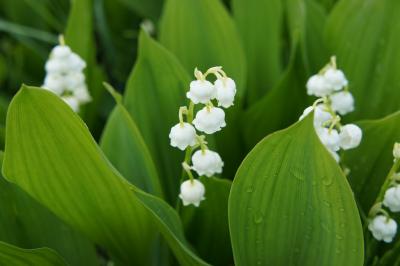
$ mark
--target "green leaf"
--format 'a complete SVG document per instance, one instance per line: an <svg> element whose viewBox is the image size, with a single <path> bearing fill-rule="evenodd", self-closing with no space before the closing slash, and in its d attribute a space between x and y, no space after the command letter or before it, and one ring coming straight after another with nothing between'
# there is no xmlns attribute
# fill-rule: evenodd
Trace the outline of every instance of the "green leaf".
<svg viewBox="0 0 400 266"><path fill-rule="evenodd" d="M233 258L229 232L228 217L228 199L231 186L231 181L226 179L202 177L200 181L204 184L206 191L206 200L202 201L199 207L189 206L185 207L181 212L182 219L185 221L188 239L193 245L199 253L201 257L207 260L213 265L233 265Z"/></svg>
<svg viewBox="0 0 400 266"><path fill-rule="evenodd" d="M357 123L361 128L363 132L363 137L360 146L356 148L345 152L342 160L344 165L350 169L349 180L355 194L361 205L363 210L368 213L379 193L381 187L384 182L389 171L393 164L393 155L392 151L395 142L400 142L400 112L398 112L378 120L362 121Z"/></svg>
<svg viewBox="0 0 400 266"><path fill-rule="evenodd" d="M381 1L377 0L366 1L360 0L350 0L346 1L339 1L328 19L326 30L327 34L327 43L331 52L337 55L339 65L344 71L349 80L350 90L354 94L356 102L355 112L349 115L348 119L374 119L387 115L400 109L400 103L398 99L400 95L400 77L398 73L400 69L400 61L396 59L400 57L400 37L398 33L400 29L400 2L396 0Z"/></svg>
<svg viewBox="0 0 400 266"><path fill-rule="evenodd" d="M296 49L287 70L285 72L280 81L271 91L255 104L248 109L243 115L242 119L244 139L247 148L251 148L259 141L267 135L275 131L286 127L297 120L307 105L308 98L306 94L305 83L306 83L304 65L300 57L301 55L299 49Z"/></svg>
<svg viewBox="0 0 400 266"><path fill-rule="evenodd" d="M49 211L30 197L23 191L13 184L9 183L0 175L0 240L17 246L23 248L36 248L44 246L52 248L59 253L72 265L98 265L96 251L93 245L80 234L73 230L62 222ZM0 150L0 167L3 159L3 154Z"/></svg>
<svg viewBox="0 0 400 266"><path fill-rule="evenodd" d="M0 241L0 265L19 266L65 266L67 265L63 259L54 251L48 248L28 249L22 249Z"/></svg>
<svg viewBox="0 0 400 266"><path fill-rule="evenodd" d="M238 170L232 185L229 201L229 220L233 249L235 260L235 265L294 265L363 265L363 239L361 223L351 189L344 175L332 157L320 142L315 132L312 122L314 116L310 115L305 119L286 129L270 135L261 141L247 156Z"/></svg>
<svg viewBox="0 0 400 266"><path fill-rule="evenodd" d="M136 0L120 0L118 1L124 4L124 5L134 11L141 16L145 18L149 18L156 22L161 13L161 8L162 10L164 0L148 0L144 1Z"/></svg>
<svg viewBox="0 0 400 266"><path fill-rule="evenodd" d="M232 0L232 7L235 21L242 39L246 56L248 72L247 77L247 102L251 104L264 95L266 91L274 86L278 81L283 68L282 60L282 50L283 42L282 38L283 22L283 14L284 8L281 0Z"/></svg>
<svg viewBox="0 0 400 266"><path fill-rule="evenodd" d="M194 265L206 265L183 244L183 231L174 217L178 215L162 200L141 191L132 185L120 175L104 156L80 118L61 100L50 92L36 88L24 86L11 102L7 117L7 134L3 173L10 181L15 183L69 224L83 232L95 242L103 246L116 258L126 264L149 265L153 259L152 252L160 230L182 264L189 261ZM173 219L173 223L167 222Z"/></svg>
<svg viewBox="0 0 400 266"><path fill-rule="evenodd" d="M232 19L220 1L210 0L168 0L165 5L160 27L160 42L168 49L175 54L185 67L188 73L193 73L194 68L197 67L201 70L205 70L213 66L222 66L228 75L232 77L236 82L238 86L238 95L243 97L246 71L244 53L241 45L239 36Z"/></svg>
<svg viewBox="0 0 400 266"><path fill-rule="evenodd" d="M178 115L179 107L183 105L188 101L185 98L185 90L189 83L189 78L185 71L175 57L155 41L148 36L145 32L141 32L139 40L139 55L128 81L124 98L124 102L127 109L136 123L151 153L156 166L159 171L159 175L168 200L171 202L175 202L177 198L181 173L181 163L183 160L184 154L180 151L170 146L168 135L171 127L178 123Z"/></svg>
<svg viewBox="0 0 400 266"><path fill-rule="evenodd" d="M119 103L117 103L106 124L100 143L101 148L109 160L128 181L146 192L162 197L162 191L156 168L155 167L147 147L136 125L123 105Z"/></svg>

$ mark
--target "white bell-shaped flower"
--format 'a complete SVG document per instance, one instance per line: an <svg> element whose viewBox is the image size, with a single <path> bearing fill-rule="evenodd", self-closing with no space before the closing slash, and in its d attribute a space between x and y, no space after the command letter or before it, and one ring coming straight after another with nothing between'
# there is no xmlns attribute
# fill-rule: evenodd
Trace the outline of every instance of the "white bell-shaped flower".
<svg viewBox="0 0 400 266"><path fill-rule="evenodd" d="M72 51L71 50L68 46L64 45L58 45L54 47L51 52L51 57L53 57L59 59L63 59L71 55Z"/></svg>
<svg viewBox="0 0 400 266"><path fill-rule="evenodd" d="M307 90L308 95L314 95L318 97L322 97L326 96L332 92L332 88L328 85L324 76L318 74L310 77L306 84Z"/></svg>
<svg viewBox="0 0 400 266"><path fill-rule="evenodd" d="M74 112L78 112L79 110L79 103L78 99L74 98L76 97L70 96L65 96L61 98L65 101L64 102L68 104Z"/></svg>
<svg viewBox="0 0 400 266"><path fill-rule="evenodd" d="M84 104L90 102L92 99L86 86L87 85L83 85L73 90L73 96L78 100L80 104Z"/></svg>
<svg viewBox="0 0 400 266"><path fill-rule="evenodd" d="M204 200L205 189L204 185L198 180L195 179L191 180L187 180L182 183L180 187L180 192L179 197L180 197L182 201L184 206L186 206L192 204L197 207L199 206L201 201Z"/></svg>
<svg viewBox="0 0 400 266"><path fill-rule="evenodd" d="M331 97L330 95L332 109L342 115L344 115L350 112L354 111L354 99L351 93L347 91L343 91L332 94Z"/></svg>
<svg viewBox="0 0 400 266"><path fill-rule="evenodd" d="M389 208L392 212L400 212L400 185L395 185L397 186L391 187L386 191L384 196L383 205L384 205Z"/></svg>
<svg viewBox="0 0 400 266"><path fill-rule="evenodd" d="M327 111L327 109L324 104L318 104L315 109L314 114L314 124L316 127L320 127L322 126L328 121L332 119L332 114Z"/></svg>
<svg viewBox="0 0 400 266"><path fill-rule="evenodd" d="M189 146L194 146L196 143L196 132L194 128L191 124L184 122L183 124L179 123L174 126L171 128L169 136L170 140L170 144L171 146L179 148L180 150L184 150Z"/></svg>
<svg viewBox="0 0 400 266"><path fill-rule="evenodd" d="M76 72L78 72L83 71L83 70L86 66L86 62L78 55L74 53L72 53L66 60L67 63L69 67L69 71Z"/></svg>
<svg viewBox="0 0 400 266"><path fill-rule="evenodd" d="M194 118L193 123L198 130L207 133L205 134L210 134L214 133L218 131L222 128L226 126L225 119L225 114L223 110L220 108L207 106L202 109L196 113L195 120Z"/></svg>
<svg viewBox="0 0 400 266"><path fill-rule="evenodd" d="M395 143L394 146L393 151L393 155L395 159L400 159L400 143Z"/></svg>
<svg viewBox="0 0 400 266"><path fill-rule="evenodd" d="M357 147L360 143L362 138L362 130L356 125L352 124L348 124L341 127L339 137L340 135L340 147L345 150L350 149Z"/></svg>
<svg viewBox="0 0 400 266"><path fill-rule="evenodd" d="M335 91L336 91L340 90L348 85L348 82L343 72L340 70L332 68L330 68L325 71L324 76L325 80L327 85Z"/></svg>
<svg viewBox="0 0 400 266"><path fill-rule="evenodd" d="M188 93L187 91L187 96L192 102L196 104L201 103L205 104L209 102L210 100L214 99L216 95L216 91L214 85L210 82L206 80L195 80L190 83L190 89Z"/></svg>
<svg viewBox="0 0 400 266"><path fill-rule="evenodd" d="M76 88L83 86L85 86L85 77L83 73L81 72L73 71L75 72L70 72L64 76L65 86L68 89L73 90Z"/></svg>
<svg viewBox="0 0 400 266"><path fill-rule="evenodd" d="M45 69L47 74L60 74L66 71L66 66L61 59L51 59L51 58L46 62L45 67Z"/></svg>
<svg viewBox="0 0 400 266"><path fill-rule="evenodd" d="M340 138L338 133L337 130L333 129L329 130L330 129L322 127L320 128L316 128L317 135L318 135L321 141L326 147L328 149L335 152L339 150L340 148Z"/></svg>
<svg viewBox="0 0 400 266"><path fill-rule="evenodd" d="M397 230L397 224L394 220L383 215L378 215L369 223L368 228L372 233L375 239L379 241L383 240L384 242L388 243L392 242L396 234Z"/></svg>
<svg viewBox="0 0 400 266"><path fill-rule="evenodd" d="M55 73L51 73L51 74L46 75L43 86L43 88L47 89L58 95L60 95L62 94L64 90L65 84L64 80L65 80L63 76Z"/></svg>
<svg viewBox="0 0 400 266"><path fill-rule="evenodd" d="M218 153L215 152L207 149L208 150L199 150L194 153L192 157L192 165L193 163L192 169L196 171L200 177L204 175L208 177L210 177L214 175L214 174L218 174L222 172L222 168L224 164L221 158Z"/></svg>
<svg viewBox="0 0 400 266"><path fill-rule="evenodd" d="M234 99L236 92L236 85L234 81L230 78L226 78L222 77L222 78L217 79L214 84L216 91L216 98L218 101L218 106L223 106L221 107L227 108L233 105Z"/></svg>

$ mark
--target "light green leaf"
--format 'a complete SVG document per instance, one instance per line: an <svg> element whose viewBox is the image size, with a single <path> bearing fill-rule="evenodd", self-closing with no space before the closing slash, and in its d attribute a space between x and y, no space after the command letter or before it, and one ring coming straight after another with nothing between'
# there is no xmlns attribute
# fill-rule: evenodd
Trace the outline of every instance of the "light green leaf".
<svg viewBox="0 0 400 266"><path fill-rule="evenodd" d="M213 66L222 66L228 75L232 77L237 83L238 87L238 95L243 97L246 71L244 54L238 33L235 27L232 19L220 1L210 0L168 0L165 5L160 26L160 42L168 49L175 54L185 67L188 73L193 73L194 68L197 67L201 70L205 70Z"/></svg>
<svg viewBox="0 0 400 266"><path fill-rule="evenodd" d="M126 108L136 123L151 153L156 166L159 171L159 175L168 200L171 202L175 202L177 198L181 173L181 163L184 157L183 153L179 150L170 146L168 135L171 127L179 122L178 117L179 107L186 104L185 94L185 90L189 83L189 77L176 58L163 47L148 36L145 32L141 32L139 40L139 54L135 65L127 83L124 101Z"/></svg>
<svg viewBox="0 0 400 266"><path fill-rule="evenodd" d="M54 251L48 248L28 249L22 249L0 241L0 265L17 266L65 266L67 265L63 259Z"/></svg>
<svg viewBox="0 0 400 266"><path fill-rule="evenodd" d="M379 193L381 187L384 182L389 171L393 164L393 156L392 151L395 142L400 142L400 112L398 112L378 120L362 121L357 123L361 128L363 132L363 137L360 146L355 149L346 151L343 156L343 164L350 169L349 180L355 194L361 205L364 212L368 213Z"/></svg>
<svg viewBox="0 0 400 266"><path fill-rule="evenodd" d="M349 185L341 170L327 150L321 144L316 134L312 122L313 118L311 114L305 119L286 129L270 135L261 141L247 156L238 170L232 185L229 201L229 220L234 256L236 265L346 265L350 266L363 265L363 239L361 223L354 198Z"/></svg>
<svg viewBox="0 0 400 266"><path fill-rule="evenodd" d="M400 27L400 1L394 0L383 1L379 0L346 0L338 2L328 20L326 29L327 35L326 41L332 54L337 54L339 64L349 80L350 91L354 94L356 102L355 112L349 115L348 119L374 119L387 115L400 109L400 75L398 75L400 68L400 49L400 37L399 33Z"/></svg>
<svg viewBox="0 0 400 266"><path fill-rule="evenodd" d="M228 199L231 186L231 181L226 179L202 177L200 181L204 184L206 191L205 200L201 202L200 207L188 206L181 210L181 215L184 222L188 238L199 253L201 257L207 260L213 265L234 265L231 245L230 240L228 220Z"/></svg>
<svg viewBox="0 0 400 266"><path fill-rule="evenodd" d="M282 36L284 7L281 0L232 0L233 15L241 37L246 55L248 72L247 77L247 102L250 103L257 101L266 91L274 86L278 81L283 68L282 60L282 55L283 41Z"/></svg>
<svg viewBox="0 0 400 266"><path fill-rule="evenodd" d="M100 145L103 151L112 164L116 167L119 172L133 184L142 190L160 197L162 196L162 190L159 181L158 175L150 154L146 145L136 125L123 105L118 103L109 117L101 138Z"/></svg>
<svg viewBox="0 0 400 266"><path fill-rule="evenodd" d="M30 197L23 191L13 184L7 182L0 174L0 240L17 246L23 248L36 248L44 246L52 248L60 254L72 265L98 265L96 250L93 245L79 233L73 230L62 222L49 211ZM3 154L0 150L0 167L2 166Z"/></svg>
<svg viewBox="0 0 400 266"><path fill-rule="evenodd" d="M113 168L91 136L87 128L79 118L65 103L52 93L38 88L23 87L11 103L7 117L7 134L3 173L10 181L15 183L69 224L83 232L96 242L104 247L115 257L126 264L149 265L153 259L152 251L160 229L177 257L182 263L189 261L194 265L201 265L205 264L188 249L182 241L183 231L179 224L172 223L175 227L171 229L172 224L167 221L173 219L177 214L160 199L142 192L127 181ZM143 198L153 198L152 202Z"/></svg>

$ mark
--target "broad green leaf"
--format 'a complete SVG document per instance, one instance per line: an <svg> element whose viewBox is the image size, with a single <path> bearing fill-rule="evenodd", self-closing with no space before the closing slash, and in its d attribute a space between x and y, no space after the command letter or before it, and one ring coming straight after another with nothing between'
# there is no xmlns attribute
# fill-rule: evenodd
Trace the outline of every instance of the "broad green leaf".
<svg viewBox="0 0 400 266"><path fill-rule="evenodd" d="M107 121L100 143L102 150L110 161L122 175L128 179L130 183L147 192L160 197L162 196L162 190L159 181L158 175L150 154L146 145L136 125L123 105L119 103L117 104Z"/></svg>
<svg viewBox="0 0 400 266"><path fill-rule="evenodd" d="M347 265L351 266L363 265L363 238L361 224L354 197L346 178L333 158L320 142L316 134L312 122L313 118L310 114L306 119L286 129L270 135L261 141L247 156L238 170L232 185L229 201L229 220L234 256L236 265Z"/></svg>
<svg viewBox="0 0 400 266"><path fill-rule="evenodd" d="M400 69L400 61L396 58L400 58L400 37L399 33L400 27L400 1L394 0L381 1L377 0L366 1L362 0L341 0L335 7L328 20L326 29L327 35L326 41L332 54L336 54L340 65L349 80L350 91L354 94L356 102L355 112L349 115L349 119L374 119L387 115L400 109L400 103L398 99L400 95L400 77L398 73Z"/></svg>
<svg viewBox="0 0 400 266"><path fill-rule="evenodd" d="M183 231L179 224L171 223L167 220L175 220L176 213L162 200L141 191L123 178L104 156L80 118L61 100L51 92L31 87L23 87L11 103L7 117L7 129L6 147L3 168L3 173L6 178L19 186L69 224L86 234L95 242L106 248L112 255L124 264L149 265L153 259L152 253L159 229L182 264L206 265L188 249L183 242ZM152 198L152 202L144 198Z"/></svg>
<svg viewBox="0 0 400 266"><path fill-rule="evenodd" d="M144 1L136 0L118 0L122 3L127 7L131 9L141 16L145 18L149 18L156 22L161 13L161 8L162 10L164 0L148 0Z"/></svg>
<svg viewBox="0 0 400 266"><path fill-rule="evenodd" d="M139 40L139 54L136 62L128 81L124 98L124 102L127 109L136 123L153 157L154 162L158 170L164 190L170 202L175 202L177 198L181 173L181 163L183 160L184 154L179 150L170 146L168 135L171 127L178 123L178 115L179 107L186 104L185 91L189 83L189 78L185 71L175 57L155 41L148 36L145 32L141 32Z"/></svg>
<svg viewBox="0 0 400 266"><path fill-rule="evenodd" d="M283 17L284 7L281 0L232 0L233 15L237 26L242 39L247 61L247 67L248 71L247 76L247 102L251 104L264 95L266 91L274 86L278 81L283 68L282 59L283 39L282 41Z"/></svg>
<svg viewBox="0 0 400 266"><path fill-rule="evenodd" d="M295 121L297 121L303 110L307 105L308 98L306 94L305 84L306 82L304 65L301 60L298 48L293 54L293 57L287 69L278 84L266 95L259 101L248 109L243 115L242 119L244 139L247 148L251 148L266 135L275 131L286 127Z"/></svg>
<svg viewBox="0 0 400 266"><path fill-rule="evenodd" d="M81 56L86 61L87 65L85 71L87 84L93 100L83 108L82 113L90 128L94 128L98 122L96 118L97 114L97 109L101 103L102 97L105 92L101 83L104 79L102 70L96 65L96 48L94 40L93 9L93 0L72 0L71 7L65 32L65 36L66 44L70 46L72 50Z"/></svg>
<svg viewBox="0 0 400 266"><path fill-rule="evenodd" d="M181 215L185 225L188 239L193 245L199 253L201 257L207 260L213 265L233 265L233 258L229 232L228 217L228 199L231 186L231 181L226 179L202 177L200 181L204 184L206 191L205 200L201 202L200 207L188 206L181 210Z"/></svg>
<svg viewBox="0 0 400 266"><path fill-rule="evenodd" d="M45 246L53 249L65 258L67 262L73 265L98 265L96 251L93 245L81 235L73 230L62 222L49 211L30 197L23 191L13 184L9 183L0 175L0 240L17 246L23 248L36 248ZM3 154L0 150L0 166L2 165Z"/></svg>
<svg viewBox="0 0 400 266"><path fill-rule="evenodd" d="M197 67L201 70L205 70L213 66L222 66L228 75L232 77L237 83L238 87L238 95L243 97L246 71L244 54L237 30L232 19L220 1L210 0L168 0L165 5L160 26L160 42L168 49L177 56L189 73L193 73L194 68Z"/></svg>
<svg viewBox="0 0 400 266"><path fill-rule="evenodd" d="M17 266L65 266L67 265L63 259L54 251L48 248L28 249L22 249L12 245L0 241L0 265Z"/></svg>
<svg viewBox="0 0 400 266"><path fill-rule="evenodd" d="M343 164L350 169L349 177L349 181L353 189L355 194L361 205L364 212L368 213L379 193L380 188L384 182L389 171L393 164L393 156L392 151L395 142L400 142L400 112L398 112L378 120L362 121L357 123L361 128L363 132L363 137L360 146L355 149L346 151L343 156Z"/></svg>

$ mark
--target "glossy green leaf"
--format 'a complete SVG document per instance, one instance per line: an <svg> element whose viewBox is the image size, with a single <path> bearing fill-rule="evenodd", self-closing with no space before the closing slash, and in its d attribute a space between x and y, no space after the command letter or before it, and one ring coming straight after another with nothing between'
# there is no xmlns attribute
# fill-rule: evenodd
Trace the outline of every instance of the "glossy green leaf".
<svg viewBox="0 0 400 266"><path fill-rule="evenodd" d="M11 103L7 117L7 134L3 173L10 181L15 183L69 224L83 232L96 242L104 247L116 258L126 264L149 265L153 259L152 251L160 229L181 264L206 265L188 249L183 241L183 229L176 221L177 214L162 200L140 191L121 176L105 157L91 136L87 128L75 113L55 95L45 90L24 86Z"/></svg>
<svg viewBox="0 0 400 266"><path fill-rule="evenodd" d="M350 266L363 265L363 239L361 223L354 198L346 178L333 158L320 142L315 132L312 122L313 117L310 115L305 119L286 129L270 135L261 141L248 155L238 170L232 185L229 201L229 220L234 256L236 265L346 265Z"/></svg>
<svg viewBox="0 0 400 266"><path fill-rule="evenodd" d="M136 123L153 157L154 162L158 170L164 190L170 202L175 202L177 198L181 173L181 164L184 154L179 150L170 146L168 135L171 127L179 122L178 115L179 107L186 104L185 91L189 83L189 77L176 58L163 47L148 36L145 32L141 32L139 40L139 55L128 81L124 98L124 102L127 109Z"/></svg>
<svg viewBox="0 0 400 266"><path fill-rule="evenodd" d="M11 245L4 242L0 242L0 264L10 266L65 266L67 265L63 259L54 251L48 248L28 249L22 249Z"/></svg>
<svg viewBox="0 0 400 266"><path fill-rule="evenodd" d="M237 82L238 88L238 95L243 95L246 70L244 53L240 41L239 36L232 19L220 1L210 0L168 0L165 5L160 27L160 42L168 49L175 54L185 67L188 73L193 73L194 68L197 67L201 70L205 70L213 66L223 66L224 70Z"/></svg>
<svg viewBox="0 0 400 266"><path fill-rule="evenodd" d="M231 186L231 181L226 179L202 177L200 181L204 184L206 191L205 200L201 202L200 207L188 206L181 210L181 215L184 222L187 234L189 240L199 253L201 257L207 260L213 265L233 265L233 258L229 232L228 217L228 199Z"/></svg>
<svg viewBox="0 0 400 266"><path fill-rule="evenodd" d="M326 42L329 46L331 53L337 55L340 66L344 71L350 82L349 86L356 99L356 105L355 112L349 115L349 119L374 119L387 115L400 109L400 103L398 99L400 95L400 63L398 59L400 55L400 37L399 33L400 27L400 2L396 0L389 0L385 1L375 0L366 1L362 0L345 0L338 3L329 17L327 28L327 38Z"/></svg>
<svg viewBox="0 0 400 266"><path fill-rule="evenodd" d="M0 175L0 240L19 247L31 249L45 246L53 249L65 258L67 262L73 265L98 265L96 250L93 245L79 233L73 230L58 219L55 215L38 203L19 188L13 184L9 183ZM0 150L0 167L3 159L3 154Z"/></svg>
<svg viewBox="0 0 400 266"><path fill-rule="evenodd" d="M100 143L100 146L107 157L110 161L123 176L128 179L130 183L147 192L160 197L162 196L162 191L156 168L155 167L147 147L136 125L123 105L118 103L109 117L105 127L103 133Z"/></svg>
<svg viewBox="0 0 400 266"><path fill-rule="evenodd" d="M246 55L248 72L247 77L247 102L250 103L257 101L266 91L274 86L278 81L283 68L282 59L283 38L282 40L283 20L284 6L281 0L232 0L233 15L241 37Z"/></svg>
<svg viewBox="0 0 400 266"><path fill-rule="evenodd" d="M364 121L357 123L361 128L363 132L363 137L360 146L356 148L345 152L343 158L343 164L350 169L349 180L356 195L364 211L367 213L375 201L381 187L384 182L389 171L393 164L393 156L392 151L395 142L400 142L400 111L382 119L376 120Z"/></svg>

